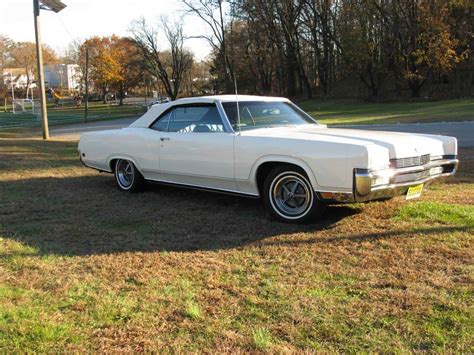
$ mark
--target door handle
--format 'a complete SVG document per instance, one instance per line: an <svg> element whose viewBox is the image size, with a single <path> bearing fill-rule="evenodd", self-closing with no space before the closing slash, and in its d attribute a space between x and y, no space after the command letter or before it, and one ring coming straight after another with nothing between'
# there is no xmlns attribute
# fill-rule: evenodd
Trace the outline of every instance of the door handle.
<svg viewBox="0 0 474 355"><path fill-rule="evenodd" d="M171 139L166 137L165 137L161 137L160 140L162 141L166 141Z"/></svg>

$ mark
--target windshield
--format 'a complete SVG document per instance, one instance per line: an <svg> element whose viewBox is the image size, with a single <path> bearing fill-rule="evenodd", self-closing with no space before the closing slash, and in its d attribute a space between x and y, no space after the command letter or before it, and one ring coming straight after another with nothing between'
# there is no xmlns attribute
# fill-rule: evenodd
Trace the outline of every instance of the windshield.
<svg viewBox="0 0 474 355"><path fill-rule="evenodd" d="M274 102L251 101L247 102L239 102L240 120L240 130L247 130L260 128L310 124L316 124L316 121L295 106L287 102ZM236 131L239 130L237 122L237 106L236 102L226 102L222 104L232 126Z"/></svg>

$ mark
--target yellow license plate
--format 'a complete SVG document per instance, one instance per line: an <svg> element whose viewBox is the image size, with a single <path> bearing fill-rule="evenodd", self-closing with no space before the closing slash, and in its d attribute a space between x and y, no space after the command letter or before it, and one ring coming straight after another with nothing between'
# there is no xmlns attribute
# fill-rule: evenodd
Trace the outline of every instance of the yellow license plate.
<svg viewBox="0 0 474 355"><path fill-rule="evenodd" d="M420 197L423 189L424 184L418 184L420 185L413 186L408 189L406 196L406 200L412 199Z"/></svg>

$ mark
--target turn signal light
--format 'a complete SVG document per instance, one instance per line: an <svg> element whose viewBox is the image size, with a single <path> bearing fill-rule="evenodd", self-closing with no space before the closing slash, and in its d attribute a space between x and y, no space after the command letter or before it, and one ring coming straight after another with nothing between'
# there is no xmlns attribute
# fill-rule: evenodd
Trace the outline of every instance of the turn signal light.
<svg viewBox="0 0 474 355"><path fill-rule="evenodd" d="M322 198L327 199L332 199L333 197L333 193L329 192L322 192L321 194Z"/></svg>

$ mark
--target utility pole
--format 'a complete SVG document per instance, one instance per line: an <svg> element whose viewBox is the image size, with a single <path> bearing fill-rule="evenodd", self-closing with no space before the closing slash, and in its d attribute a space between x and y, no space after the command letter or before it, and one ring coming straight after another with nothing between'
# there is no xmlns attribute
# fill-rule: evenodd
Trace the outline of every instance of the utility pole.
<svg viewBox="0 0 474 355"><path fill-rule="evenodd" d="M41 42L40 25L40 9L39 0L33 0L34 12L35 37L36 41L36 47L38 79L40 92L40 100L42 120L42 129L43 139L48 140L49 138L49 132L47 111L44 79L43 62Z"/></svg>
<svg viewBox="0 0 474 355"><path fill-rule="evenodd" d="M42 121L42 127L43 139L48 140L49 138L49 132L47 111L44 78L43 62L40 27L40 9L52 11L58 13L67 6L59 0L33 0L34 16L35 37L36 41L37 68L40 93L40 98Z"/></svg>
<svg viewBox="0 0 474 355"><path fill-rule="evenodd" d="M89 82L88 78L89 66L89 49L90 48L86 47L86 55L85 74L85 116L84 118L86 123L88 119L88 115L89 89L88 81Z"/></svg>
<svg viewBox="0 0 474 355"><path fill-rule="evenodd" d="M0 53L1 58L0 71L0 94L2 94L4 99L4 112L7 112L7 106L6 102L7 98L7 95L4 83L4 50L2 47Z"/></svg>

